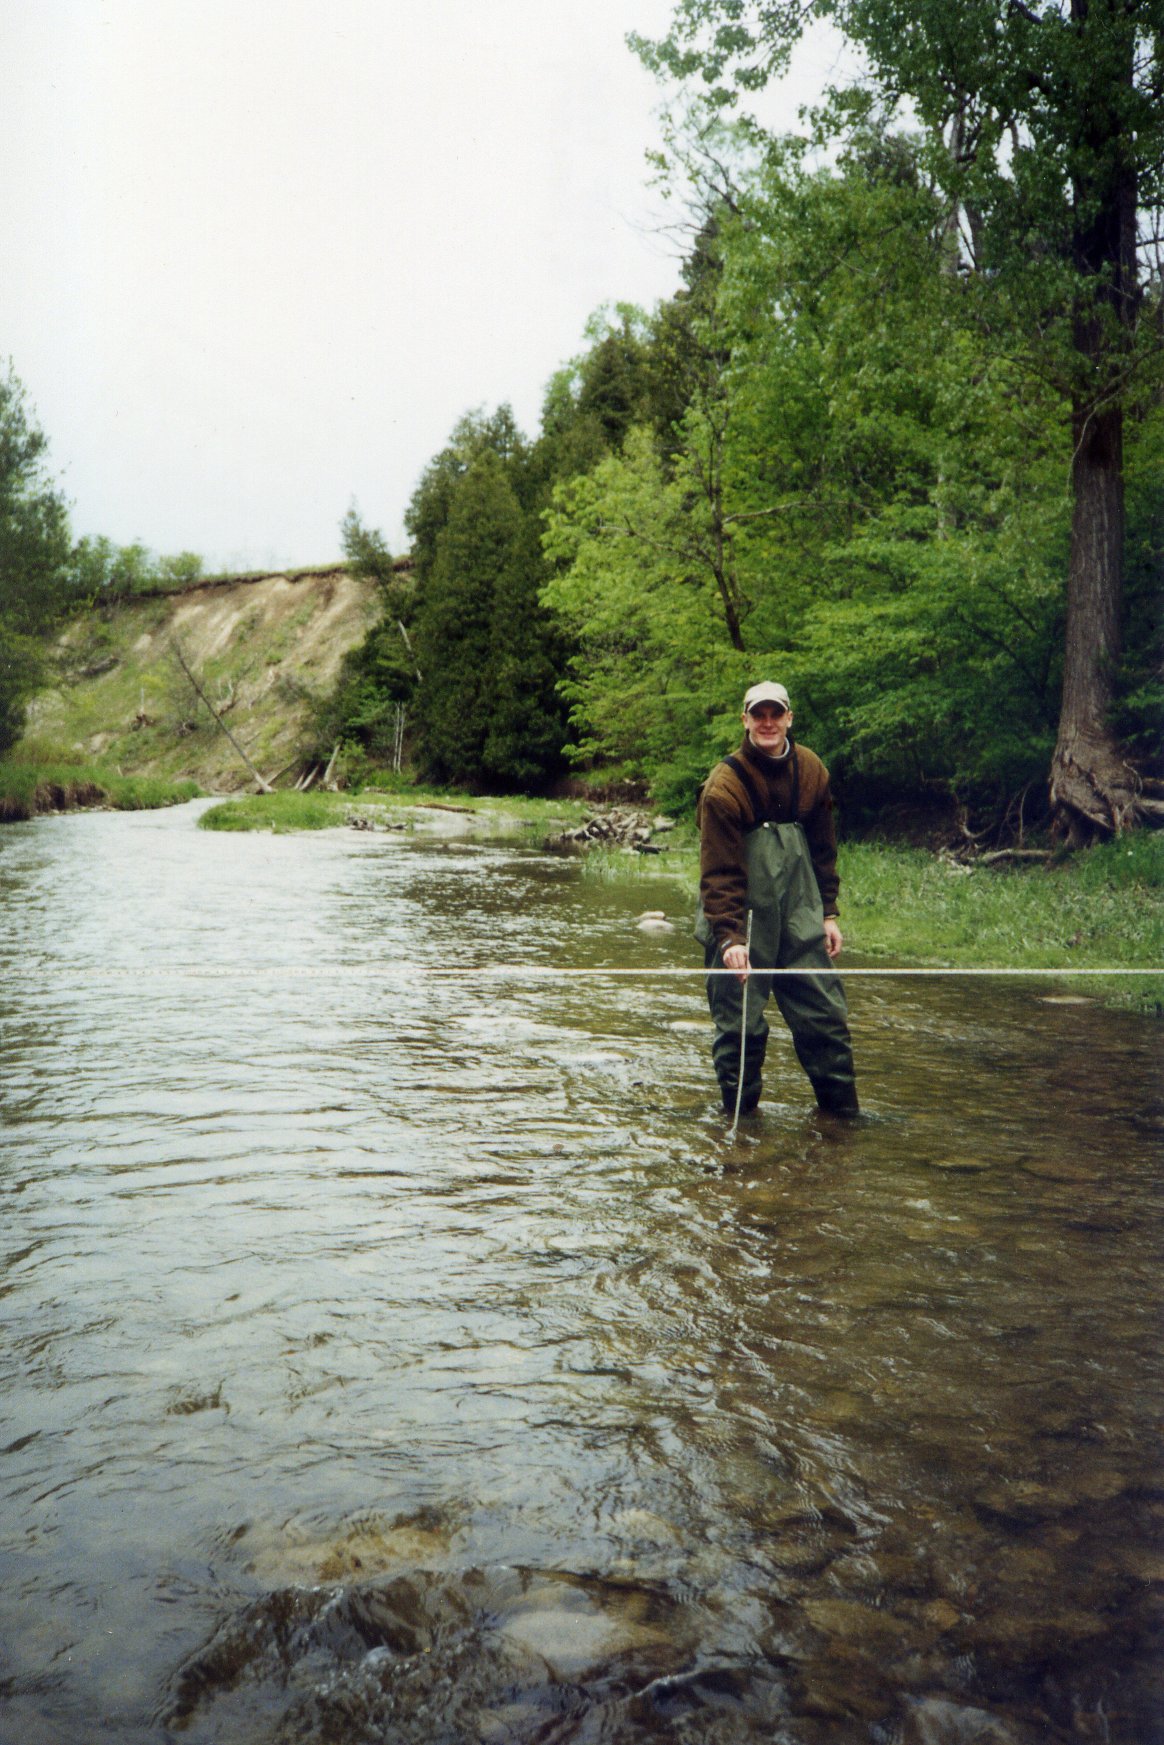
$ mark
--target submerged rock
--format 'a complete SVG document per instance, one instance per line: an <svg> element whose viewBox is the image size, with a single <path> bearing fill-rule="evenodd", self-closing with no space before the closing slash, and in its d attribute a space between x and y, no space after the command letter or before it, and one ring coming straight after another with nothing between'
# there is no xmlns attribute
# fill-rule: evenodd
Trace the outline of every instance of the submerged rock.
<svg viewBox="0 0 1164 1745"><path fill-rule="evenodd" d="M1018 1745L1021 1737L1007 1722L981 1708L971 1707L942 1698L928 1697L908 1701L902 1736L902 1745Z"/></svg>
<svg viewBox="0 0 1164 1745"><path fill-rule="evenodd" d="M391 1518L373 1512L353 1518L331 1532L314 1533L307 1527L300 1529L248 1527L242 1544L247 1572L268 1584L327 1583L396 1573L413 1566L439 1567L447 1556L456 1531L456 1520L435 1509L423 1509Z"/></svg>
<svg viewBox="0 0 1164 1745"><path fill-rule="evenodd" d="M938 1598L925 1605L922 1609L922 1616L925 1622L941 1634L945 1634L961 1621L961 1613L945 1598Z"/></svg>
<svg viewBox="0 0 1164 1745"><path fill-rule="evenodd" d="M563 1590L561 1583L546 1582L531 1588L522 1605L504 1620L497 1635L503 1645L548 1664L556 1678L577 1678L588 1670L636 1648L659 1651L666 1648L666 1633L642 1620L633 1604L623 1609L622 1615L608 1607L596 1607L574 1589Z"/></svg>
<svg viewBox="0 0 1164 1745"><path fill-rule="evenodd" d="M825 1597L803 1601L803 1610L810 1623L829 1638L843 1642L848 1648L862 1653L879 1662L887 1656L892 1656L915 1644L916 1635L909 1622L890 1613L854 1600Z"/></svg>
<svg viewBox="0 0 1164 1745"><path fill-rule="evenodd" d="M634 1736L632 1711L646 1693L665 1688L692 1663L691 1619L674 1595L661 1585L496 1565L439 1573L418 1569L386 1579L279 1588L241 1606L175 1672L163 1708L163 1724L177 1734L270 1742L295 1739L391 1740L393 1745L431 1745L436 1738L472 1740ZM712 1706L697 1688L680 1703L680 1709ZM741 1680L740 1703L751 1695Z"/></svg>

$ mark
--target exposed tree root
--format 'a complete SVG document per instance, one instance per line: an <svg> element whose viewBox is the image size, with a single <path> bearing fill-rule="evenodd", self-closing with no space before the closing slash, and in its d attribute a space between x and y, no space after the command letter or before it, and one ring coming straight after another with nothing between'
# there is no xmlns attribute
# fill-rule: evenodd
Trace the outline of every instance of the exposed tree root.
<svg viewBox="0 0 1164 1745"><path fill-rule="evenodd" d="M1051 765L1050 795L1054 834L1069 848L1083 847L1097 838L1121 834L1157 809L1153 802L1145 801L1139 777L1109 737L1078 731L1058 744Z"/></svg>

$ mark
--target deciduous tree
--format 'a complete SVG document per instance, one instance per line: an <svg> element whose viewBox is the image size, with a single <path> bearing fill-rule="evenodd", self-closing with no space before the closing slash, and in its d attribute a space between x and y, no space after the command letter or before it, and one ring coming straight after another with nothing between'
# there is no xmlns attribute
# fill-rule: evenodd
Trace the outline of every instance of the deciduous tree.
<svg viewBox="0 0 1164 1745"><path fill-rule="evenodd" d="M1164 184L1164 0L818 0L680 0L666 41L636 45L650 65L673 76L702 79L720 101L732 101L786 68L792 47L811 18L832 19L863 52L869 69L864 92L835 93L823 123L836 133L877 107L886 116L907 105L925 129L926 169L947 202L947 223L982 326L1019 351L1030 374L1053 381L1069 403L1069 467L1073 500L1058 737L1051 763L1051 792L1060 830L1072 842L1129 825L1141 804L1137 779L1113 733L1111 717L1122 630L1124 424L1134 397L1161 366L1159 251ZM1144 300L1145 278L1154 276L1154 296Z"/></svg>

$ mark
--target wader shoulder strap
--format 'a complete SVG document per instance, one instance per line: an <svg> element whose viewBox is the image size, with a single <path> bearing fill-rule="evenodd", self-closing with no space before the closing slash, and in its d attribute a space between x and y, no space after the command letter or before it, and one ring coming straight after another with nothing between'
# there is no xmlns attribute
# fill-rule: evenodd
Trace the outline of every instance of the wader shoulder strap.
<svg viewBox="0 0 1164 1745"><path fill-rule="evenodd" d="M745 830L758 828L765 820L766 809L755 779L745 763L734 755L729 754L723 760L733 771L743 786L748 796L752 812L752 823Z"/></svg>
<svg viewBox="0 0 1164 1745"><path fill-rule="evenodd" d="M752 773L740 758L729 754L723 760L735 773L748 795L752 810L752 823L745 827L745 833L761 827L764 823L777 820L771 817ZM799 808L800 774L796 744L790 741L790 754L792 762L791 779L792 784L790 814L790 821L797 822Z"/></svg>

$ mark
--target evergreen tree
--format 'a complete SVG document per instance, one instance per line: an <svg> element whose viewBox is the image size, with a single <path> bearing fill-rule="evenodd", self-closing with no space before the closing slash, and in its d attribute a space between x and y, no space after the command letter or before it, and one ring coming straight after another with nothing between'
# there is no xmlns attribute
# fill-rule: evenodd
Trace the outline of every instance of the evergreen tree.
<svg viewBox="0 0 1164 1745"><path fill-rule="evenodd" d="M445 448L430 462L421 477L405 515L405 526L411 540L411 551L419 593L427 591L429 575L436 559L437 542L448 520L456 490L475 457L488 450L507 463L521 462L525 448L509 405L503 405L488 419L480 412L469 413L458 421Z"/></svg>
<svg viewBox="0 0 1164 1745"><path fill-rule="evenodd" d="M48 477L45 465L46 438L30 419L21 385L10 364L6 375L0 377L0 752L13 744L22 731L25 703L44 679L45 661L40 639L62 607L69 578L70 541L66 503Z"/></svg>
<svg viewBox="0 0 1164 1745"><path fill-rule="evenodd" d="M546 566L540 545L541 516L552 468L549 446L530 448L522 439L508 406L487 417L474 413L459 422L448 445L426 469L405 520L412 537L417 596L416 659L423 677L416 699L419 757L426 772L435 779L514 789L541 787L561 769L564 709L555 689L561 666L560 636L538 597ZM570 439L559 431L564 448L571 449Z"/></svg>
<svg viewBox="0 0 1164 1745"><path fill-rule="evenodd" d="M484 450L449 490L444 524L434 532L419 601L416 644L422 677L417 700L421 750L426 772L435 779L476 784L483 774L481 752L486 728L484 718L484 677L489 650L493 592L499 571L510 561L520 528L520 513L497 456Z"/></svg>
<svg viewBox="0 0 1164 1745"><path fill-rule="evenodd" d="M507 790L536 791L561 770L563 761L564 707L556 688L563 674L563 639L561 631L538 599L546 568L539 537L540 519L526 514L511 558L495 578L484 701L488 728L482 750L482 766L488 781Z"/></svg>

